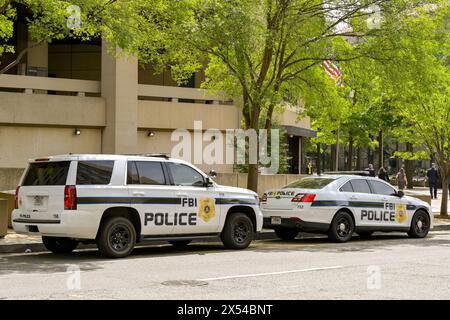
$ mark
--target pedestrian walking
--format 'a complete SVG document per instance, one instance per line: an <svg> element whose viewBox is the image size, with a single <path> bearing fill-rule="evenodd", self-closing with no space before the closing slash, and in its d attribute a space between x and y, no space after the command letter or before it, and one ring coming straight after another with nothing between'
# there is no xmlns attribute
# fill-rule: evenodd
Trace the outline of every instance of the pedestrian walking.
<svg viewBox="0 0 450 320"><path fill-rule="evenodd" d="M408 185L408 183L406 175L404 168L401 168L399 172L398 171L396 178L399 191L400 190L404 190Z"/></svg>
<svg viewBox="0 0 450 320"><path fill-rule="evenodd" d="M364 169L369 172L369 176L374 177L375 177L375 170L373 164L369 164L368 167L369 168Z"/></svg>
<svg viewBox="0 0 450 320"><path fill-rule="evenodd" d="M381 167L378 172L378 178L387 182L390 182L390 180L387 172L384 167Z"/></svg>
<svg viewBox="0 0 450 320"><path fill-rule="evenodd" d="M432 162L431 168L427 170L427 175L430 192L431 198L433 199L437 199L437 186L439 178L438 170L436 169L436 165L433 163Z"/></svg>

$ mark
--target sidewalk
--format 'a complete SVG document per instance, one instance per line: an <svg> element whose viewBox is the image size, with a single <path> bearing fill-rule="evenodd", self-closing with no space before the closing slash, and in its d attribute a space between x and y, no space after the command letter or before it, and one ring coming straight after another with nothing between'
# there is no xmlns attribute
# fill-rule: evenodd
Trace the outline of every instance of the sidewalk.
<svg viewBox="0 0 450 320"><path fill-rule="evenodd" d="M39 252L47 251L42 242L40 236L35 236L16 234L13 230L9 229L7 235L2 239L0 239L0 254L7 253ZM435 218L433 231L450 231L450 219L443 219ZM272 230L263 229L262 233L258 233L257 240L269 240L278 239ZM300 233L300 237L308 238L318 236L315 234ZM78 248L96 248L96 245L86 245L80 244ZM164 244L167 242L151 242L151 244ZM211 240L202 240L208 242L217 241L213 239ZM146 246L148 243L144 243Z"/></svg>

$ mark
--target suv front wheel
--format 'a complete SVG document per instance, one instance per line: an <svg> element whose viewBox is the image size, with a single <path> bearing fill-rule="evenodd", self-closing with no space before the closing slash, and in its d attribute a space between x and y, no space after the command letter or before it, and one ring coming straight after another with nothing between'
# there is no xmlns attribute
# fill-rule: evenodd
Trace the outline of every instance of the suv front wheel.
<svg viewBox="0 0 450 320"><path fill-rule="evenodd" d="M59 254L69 253L73 251L78 245L78 241L69 238L59 237L52 237L42 236L42 240L45 247L50 251L54 253Z"/></svg>
<svg viewBox="0 0 450 320"><path fill-rule="evenodd" d="M231 249L244 249L248 247L253 239L254 232L253 234L254 227L252 222L250 218L245 214L236 212L229 215L226 220L224 228L221 234L221 239L226 248Z"/></svg>
<svg viewBox="0 0 450 320"><path fill-rule="evenodd" d="M129 219L122 217L112 217L114 218L109 218L102 223L97 240L97 245L100 252L103 256L111 258L121 258L129 255L132 251L136 242L136 231Z"/></svg>

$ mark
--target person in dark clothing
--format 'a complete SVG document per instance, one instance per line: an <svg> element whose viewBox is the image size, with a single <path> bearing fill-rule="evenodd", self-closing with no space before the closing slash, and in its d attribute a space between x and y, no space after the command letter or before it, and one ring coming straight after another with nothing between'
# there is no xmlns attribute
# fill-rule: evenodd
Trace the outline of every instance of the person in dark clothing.
<svg viewBox="0 0 450 320"><path fill-rule="evenodd" d="M385 169L383 168L385 167L381 167L378 172L378 178L387 182L391 182L390 181L389 177Z"/></svg>
<svg viewBox="0 0 450 320"><path fill-rule="evenodd" d="M435 164L433 163L431 167L427 172L427 176L430 190L430 194L432 199L437 199L437 186L439 178L438 171L436 168Z"/></svg>
<svg viewBox="0 0 450 320"><path fill-rule="evenodd" d="M369 176L374 177L375 177L375 170L373 164L369 164L368 167L369 168L364 169L369 172Z"/></svg>

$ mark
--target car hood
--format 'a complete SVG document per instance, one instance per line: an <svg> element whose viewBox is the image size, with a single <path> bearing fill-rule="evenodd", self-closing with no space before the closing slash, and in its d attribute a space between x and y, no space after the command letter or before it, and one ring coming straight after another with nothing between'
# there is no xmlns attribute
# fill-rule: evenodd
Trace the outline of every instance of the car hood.
<svg viewBox="0 0 450 320"><path fill-rule="evenodd" d="M411 203L411 204L423 206L428 207L430 207L430 205L429 203L422 200L421 199L410 196L404 196L404 199Z"/></svg>
<svg viewBox="0 0 450 320"><path fill-rule="evenodd" d="M220 185L217 184L216 187L217 187L217 191L227 193L231 193L244 195L249 196L257 196L257 193L248 189L235 187Z"/></svg>

